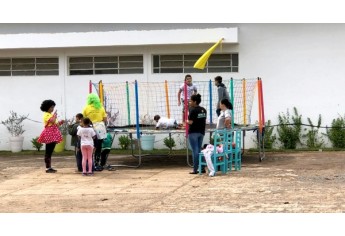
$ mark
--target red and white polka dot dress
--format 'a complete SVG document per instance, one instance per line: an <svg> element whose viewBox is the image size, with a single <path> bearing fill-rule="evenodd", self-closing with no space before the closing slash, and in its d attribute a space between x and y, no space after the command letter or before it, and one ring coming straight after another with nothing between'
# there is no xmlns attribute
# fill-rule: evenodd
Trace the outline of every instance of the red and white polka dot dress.
<svg viewBox="0 0 345 236"><path fill-rule="evenodd" d="M54 142L59 143L63 140L62 136L57 125L53 125L51 126L47 126L42 132L37 141L40 143L50 143Z"/></svg>
<svg viewBox="0 0 345 236"><path fill-rule="evenodd" d="M44 116L43 114L44 123L46 124L44 129L40 135L37 141L40 143L54 143L52 142L60 143L63 139L63 138L59 129L58 126L59 123L56 120L56 116L53 116L51 113L45 112Z"/></svg>

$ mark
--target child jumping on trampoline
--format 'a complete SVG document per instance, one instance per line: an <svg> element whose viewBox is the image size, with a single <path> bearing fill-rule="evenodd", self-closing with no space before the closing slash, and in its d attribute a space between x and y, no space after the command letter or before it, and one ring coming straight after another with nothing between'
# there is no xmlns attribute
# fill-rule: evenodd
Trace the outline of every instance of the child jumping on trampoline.
<svg viewBox="0 0 345 236"><path fill-rule="evenodd" d="M184 104L184 98L185 100L184 93L184 89L185 83L187 86L187 110L189 110L189 101L192 95L198 94L197 93L197 88L192 82L192 76L189 74L188 73L185 77L185 81L180 87L178 93L178 106L180 106L182 102L182 118L183 126L185 123L185 110L186 108Z"/></svg>

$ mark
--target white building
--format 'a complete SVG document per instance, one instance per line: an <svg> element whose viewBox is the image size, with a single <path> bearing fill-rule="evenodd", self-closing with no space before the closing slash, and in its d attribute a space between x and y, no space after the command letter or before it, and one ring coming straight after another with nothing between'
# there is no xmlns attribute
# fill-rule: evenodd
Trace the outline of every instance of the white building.
<svg viewBox="0 0 345 236"><path fill-rule="evenodd" d="M61 117L71 118L82 109L86 102L89 81L131 81L135 80L149 82L169 80L182 81L189 68L172 69L168 74L164 69L155 66L154 60L163 60L160 55L186 55L201 54L216 42L223 37L222 52L218 48L215 53L229 54L232 62L230 67L221 71L203 73L191 71L194 80L209 80L218 75L228 78L232 77L236 79L261 77L263 81L265 118L276 125L278 114L296 107L306 123L306 118L310 117L316 123L318 115L322 115L323 121L322 125L330 125L332 120L345 113L345 96L342 91L345 86L345 68L343 64L345 60L345 24L227 24L222 24L0 24L0 99L1 105L0 120L7 119L10 109L20 114L29 114L30 120L24 121L24 149L33 149L30 140L39 135L42 129L42 113L39 108L42 101L46 99L53 99L57 104L56 108ZM113 57L117 60L127 60L129 68L116 66L111 70L97 69L97 59ZM0 150L9 150L8 138L9 134L4 126L0 124ZM258 120L256 101L252 113L252 121ZM248 133L246 140L246 147L254 147L252 140Z"/></svg>

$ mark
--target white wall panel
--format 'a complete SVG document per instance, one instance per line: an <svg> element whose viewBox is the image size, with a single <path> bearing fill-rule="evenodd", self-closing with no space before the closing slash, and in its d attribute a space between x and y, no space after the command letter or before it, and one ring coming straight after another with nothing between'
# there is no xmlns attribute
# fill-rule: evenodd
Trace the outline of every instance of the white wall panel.
<svg viewBox="0 0 345 236"><path fill-rule="evenodd" d="M294 107L303 115L303 122L307 123L306 118L309 117L316 123L318 115L322 113L323 125L330 125L332 120L339 115L345 116L345 96L343 90L345 86L345 43L345 24L228 24L231 28L238 27L238 44L223 44L223 52L239 52L239 73L219 73L225 78L232 77L236 79L261 77L263 81L266 120L270 119L276 125L278 114ZM134 80L153 82L159 80L176 80L183 81L184 74L151 74L151 54L176 53L201 53L205 51L212 45L210 36L203 39L199 37L198 42L208 42L204 44L158 45L141 45L150 43L139 38L131 39L133 46L103 46L107 43L100 43L100 38L89 38L79 43L63 41L56 45L60 36L55 38L50 36L51 42L28 42L23 38L17 42L7 42L6 46L1 42L2 48L12 46L17 48L30 46L40 47L61 46L65 45L69 47L46 49L6 49L0 50L0 57L43 56L60 56L60 75L56 77L45 76L31 77L0 77L0 102L2 106L0 113L0 120L6 119L11 109L21 114L30 114L31 119L41 121L40 103L45 99L53 99L57 104L57 108L63 116L69 118L80 112L86 101L89 80L96 82L100 80L104 82ZM111 54L121 55L134 54L144 54L144 63L145 73L141 75L118 75L68 76L67 61L68 56L97 55L108 55ZM40 133L43 124L25 120L25 136L24 149L32 149L30 140ZM0 124L0 150L9 150L8 139L9 135L4 126ZM217 74L194 73L193 80L206 80L213 79ZM185 34L178 34L174 30L174 41L185 43ZM253 108L252 121L257 120L257 98ZM248 131L246 142L246 147L253 147L252 139ZM163 39L160 34L149 42L157 44ZM117 39L111 43L120 44L126 39ZM91 45L93 47L82 47L74 48L73 46ZM219 40L217 34L214 41ZM169 43L166 39L162 44ZM106 38L103 42L109 42ZM95 47L97 43L101 47Z"/></svg>

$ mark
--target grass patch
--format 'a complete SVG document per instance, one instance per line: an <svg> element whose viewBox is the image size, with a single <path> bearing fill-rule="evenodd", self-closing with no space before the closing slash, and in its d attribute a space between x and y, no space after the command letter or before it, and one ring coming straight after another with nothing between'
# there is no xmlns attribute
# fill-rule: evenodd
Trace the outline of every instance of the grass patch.
<svg viewBox="0 0 345 236"><path fill-rule="evenodd" d="M146 151L142 150L141 153L142 154L157 154L168 155L169 153L172 155L185 155L186 153L186 149L182 149L174 150L170 151L170 149L154 149L150 151ZM115 149L111 149L110 154L119 155L128 155L132 153L132 151L130 150ZM134 154L138 154L140 150L136 149L134 150ZM191 151L188 152L191 153Z"/></svg>

